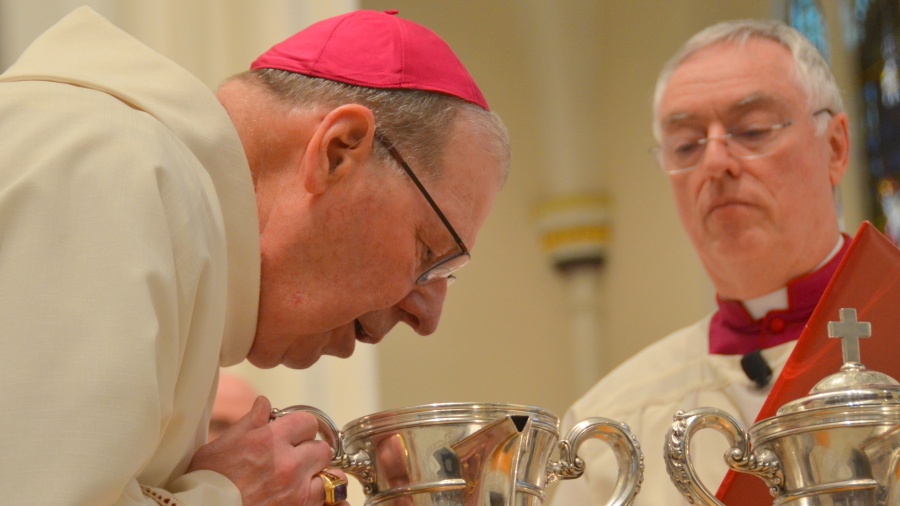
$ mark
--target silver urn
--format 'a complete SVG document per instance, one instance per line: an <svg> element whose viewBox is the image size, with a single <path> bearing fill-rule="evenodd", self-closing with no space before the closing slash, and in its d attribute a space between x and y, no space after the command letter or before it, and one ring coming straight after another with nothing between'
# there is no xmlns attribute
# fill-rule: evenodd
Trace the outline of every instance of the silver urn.
<svg viewBox="0 0 900 506"><path fill-rule="evenodd" d="M718 409L706 408L677 413L666 437L664 456L670 477L685 497L693 504L722 505L697 478L690 457L690 446L692 435L700 429L711 428L724 434L732 447L725 454L726 464L736 471L756 475L768 485L776 506L900 506L900 384L885 374L867 370L860 362L858 338L871 336L870 324L857 321L855 309L841 309L841 322L829 322L829 337L843 338L844 364L840 371L820 381L810 392L809 396L787 403L778 410L776 416L758 422L751 427L748 434L732 416Z"/></svg>
<svg viewBox="0 0 900 506"><path fill-rule="evenodd" d="M549 411L533 407L504 404L453 403L426 405L372 414L350 422L340 432L326 414L310 406L296 406L272 412L274 417L297 411L309 412L319 420L319 435L335 450L332 466L358 479L363 484L367 506L539 506L545 498L544 490L547 485L559 480L579 478L586 467L576 452L584 441L591 438L599 439L610 445L618 460L618 480L607 506L625 506L631 504L640 487L643 477L643 457L639 445L625 425L605 418L591 418L576 424L563 441L559 441L559 418ZM551 454L556 447L559 451L559 461L554 461Z"/></svg>

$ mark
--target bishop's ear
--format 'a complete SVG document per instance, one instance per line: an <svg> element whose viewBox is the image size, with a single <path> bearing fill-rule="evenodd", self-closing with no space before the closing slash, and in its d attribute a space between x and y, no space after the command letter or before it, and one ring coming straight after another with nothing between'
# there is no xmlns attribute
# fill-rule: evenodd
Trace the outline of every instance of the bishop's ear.
<svg viewBox="0 0 900 506"><path fill-rule="evenodd" d="M375 126L373 113L367 108L357 104L348 104L336 108L326 115L318 125L311 139L306 152L306 170L304 174L304 187L310 194L319 194L325 191L329 185L339 180L351 171L365 166L372 156Z"/></svg>
<svg viewBox="0 0 900 506"><path fill-rule="evenodd" d="M849 156L850 148L848 119L846 114L842 112L835 115L830 122L826 134L828 138L830 150L829 177L832 187L836 187L843 177L849 164Z"/></svg>

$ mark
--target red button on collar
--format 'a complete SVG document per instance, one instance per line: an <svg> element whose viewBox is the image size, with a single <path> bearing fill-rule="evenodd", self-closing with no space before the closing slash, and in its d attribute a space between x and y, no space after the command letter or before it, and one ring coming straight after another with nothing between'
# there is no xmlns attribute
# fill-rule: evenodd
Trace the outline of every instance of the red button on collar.
<svg viewBox="0 0 900 506"><path fill-rule="evenodd" d="M775 318L770 321L769 326L770 330L775 333L781 333L785 328L785 323L783 319L779 318Z"/></svg>

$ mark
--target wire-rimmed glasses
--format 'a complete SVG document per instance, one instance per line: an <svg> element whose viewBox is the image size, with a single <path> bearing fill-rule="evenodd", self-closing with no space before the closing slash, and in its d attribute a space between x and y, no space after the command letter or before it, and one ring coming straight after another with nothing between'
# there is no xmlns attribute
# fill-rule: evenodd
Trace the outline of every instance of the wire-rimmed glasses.
<svg viewBox="0 0 900 506"><path fill-rule="evenodd" d="M375 138L383 145L411 179L436 213L460 248L460 252L438 259L435 264L426 269L416 280L416 285L424 285L440 279L447 279L448 284L452 283L455 279L454 273L469 262L470 256L469 251L427 191L397 150L380 132L376 131Z"/></svg>
<svg viewBox="0 0 900 506"><path fill-rule="evenodd" d="M651 149L651 153L655 154L659 166L667 173L671 175L684 173L696 168L705 153L707 144L712 140L721 140L729 150L734 157L746 160L758 159L771 155L777 147L777 141L785 130L792 125L793 120L764 127L755 125L741 126L731 128L723 135L700 138L696 136L682 135L664 139L660 146ZM834 115L830 109L824 108L811 113L811 117L825 112Z"/></svg>

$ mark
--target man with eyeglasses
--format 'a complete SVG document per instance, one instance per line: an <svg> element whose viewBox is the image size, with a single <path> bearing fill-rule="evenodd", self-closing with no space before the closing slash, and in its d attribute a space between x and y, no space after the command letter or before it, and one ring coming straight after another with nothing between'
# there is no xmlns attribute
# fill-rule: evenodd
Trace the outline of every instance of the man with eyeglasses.
<svg viewBox="0 0 900 506"><path fill-rule="evenodd" d="M82 7L42 35L0 79L0 231L0 314L5 330L0 367L0 498L15 504L346 505L341 472L322 473L333 457L328 444L315 440L317 423L308 413L292 413L270 421L270 402L258 397L250 413L206 445L206 429L219 369L246 359L258 367L310 367L322 354L349 357L357 343L377 344L400 321L424 336L436 330L449 282L462 267L506 177L509 163L508 133L452 50L434 32L389 13L362 11L319 22L271 49L213 94L187 72Z"/></svg>
<svg viewBox="0 0 900 506"><path fill-rule="evenodd" d="M811 43L795 30L775 21L740 21L717 24L693 36L662 70L656 86L653 129L659 146L653 150L671 185L678 215L716 290L718 310L697 323L663 338L618 367L573 405L565 417L564 426L591 416L604 416L627 423L645 449L645 480L634 505L649 506L688 504L668 477L660 449L675 413L703 406L717 407L735 415L748 427L754 422L774 382L850 242L840 232L833 192L847 168L849 146L847 120L838 90L828 66ZM597 445L580 449L587 470L585 478L560 484L553 502L555 506L595 505L609 498L616 480L616 463L611 451ZM722 459L728 443L716 434L701 435L692 446L692 458L704 483L716 486L728 470Z"/></svg>

